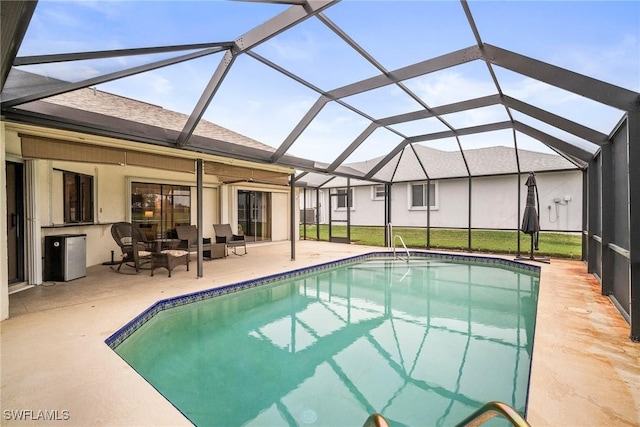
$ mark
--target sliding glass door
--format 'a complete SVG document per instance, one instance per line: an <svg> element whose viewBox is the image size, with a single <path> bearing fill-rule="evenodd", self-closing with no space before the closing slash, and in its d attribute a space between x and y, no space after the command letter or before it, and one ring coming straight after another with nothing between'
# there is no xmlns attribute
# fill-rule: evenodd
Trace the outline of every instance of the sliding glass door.
<svg viewBox="0 0 640 427"><path fill-rule="evenodd" d="M239 231L243 232L247 241L266 241L271 240L271 193L254 191L238 190L238 215Z"/></svg>
<svg viewBox="0 0 640 427"><path fill-rule="evenodd" d="M131 213L132 223L137 224L145 233L148 239L163 238L175 238L175 226L181 224L190 224L190 206L191 200L190 187L186 186L132 182L131 187Z"/></svg>

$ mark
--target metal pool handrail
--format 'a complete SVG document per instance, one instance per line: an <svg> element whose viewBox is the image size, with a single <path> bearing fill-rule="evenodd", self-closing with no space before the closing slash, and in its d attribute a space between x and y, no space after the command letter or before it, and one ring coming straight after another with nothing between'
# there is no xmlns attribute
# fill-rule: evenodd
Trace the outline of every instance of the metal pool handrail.
<svg viewBox="0 0 640 427"><path fill-rule="evenodd" d="M363 427L389 427L389 425L385 418L381 415L377 413L373 413L375 414L370 415L363 425Z"/></svg>
<svg viewBox="0 0 640 427"><path fill-rule="evenodd" d="M456 425L456 427L476 427L486 422L496 416L501 415L511 423L514 427L531 427L529 423L514 409L508 405L501 402L494 401L489 402ZM384 417L378 413L374 413L368 417L363 426L364 427L389 427L388 423Z"/></svg>
<svg viewBox="0 0 640 427"><path fill-rule="evenodd" d="M395 244L395 239L399 239L401 243L405 250L407 256L406 261L409 262L410 256L409 252L405 244L405 243L400 235L395 235L394 238L394 244L393 248L394 256L401 259L401 257L397 255L396 256L395 249L396 249Z"/></svg>
<svg viewBox="0 0 640 427"><path fill-rule="evenodd" d="M498 415L502 415L506 419L515 427L531 427L529 423L514 409L508 405L501 402L494 401L489 402L456 425L456 427L475 427L480 425Z"/></svg>
<svg viewBox="0 0 640 427"><path fill-rule="evenodd" d="M396 255L396 251L395 240L399 239L407 255L406 261L409 262L410 258L410 254L406 246L404 241L400 235L393 235L393 227L391 223L388 224L389 239L390 245L393 251L394 258L401 258L400 256Z"/></svg>

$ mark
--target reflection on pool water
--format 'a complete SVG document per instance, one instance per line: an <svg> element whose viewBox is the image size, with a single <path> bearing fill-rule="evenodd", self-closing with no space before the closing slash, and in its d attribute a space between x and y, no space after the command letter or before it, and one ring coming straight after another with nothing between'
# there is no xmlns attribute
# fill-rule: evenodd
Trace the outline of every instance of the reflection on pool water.
<svg viewBox="0 0 640 427"><path fill-rule="evenodd" d="M121 331L106 341L115 351L196 425L247 426L361 426L370 413L379 412L393 425L454 425L488 401L499 400L525 412L540 271L484 262L445 262L440 259L420 258L408 262L374 257L370 260L321 269L311 273L158 311L128 325L125 339Z"/></svg>

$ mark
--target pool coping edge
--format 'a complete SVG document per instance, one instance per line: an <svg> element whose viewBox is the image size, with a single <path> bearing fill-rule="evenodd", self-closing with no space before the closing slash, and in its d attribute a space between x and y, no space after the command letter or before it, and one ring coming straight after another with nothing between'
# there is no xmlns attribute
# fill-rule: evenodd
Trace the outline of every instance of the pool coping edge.
<svg viewBox="0 0 640 427"><path fill-rule="evenodd" d="M157 301L145 310L124 325L108 337L105 342L113 351L138 329L157 314L165 310L199 301L224 295L255 287L269 284L279 280L288 279L302 275L340 266L344 264L378 258L386 258L395 257L396 253L389 251L382 251L378 252L371 252L289 271L261 277L218 287L211 288ZM526 271L540 275L542 267L497 257L454 254L446 254L414 250L409 252L410 257L414 257L435 260L472 262L479 264L491 264Z"/></svg>

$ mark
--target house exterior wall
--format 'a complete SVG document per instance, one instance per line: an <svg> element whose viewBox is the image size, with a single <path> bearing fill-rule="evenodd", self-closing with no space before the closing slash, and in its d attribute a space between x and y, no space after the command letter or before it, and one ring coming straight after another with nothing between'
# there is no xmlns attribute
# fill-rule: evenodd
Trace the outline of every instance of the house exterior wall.
<svg viewBox="0 0 640 427"><path fill-rule="evenodd" d="M37 174L34 180L38 190L25 188L25 193L31 191L38 194L36 213L38 217L31 220L38 222L36 241L40 242L43 257L45 236L65 234L87 234L86 266L98 265L111 260L113 250L115 260L119 260L120 250L111 236L111 225L115 222L131 220L131 182L144 182L191 186L191 223L197 223L197 195L195 174L133 166L108 165L54 160L35 159L31 161ZM214 237L213 223L228 222L237 227L237 187L219 183L216 176L203 174L203 236ZM68 171L93 176L94 220L92 224L64 225L63 171ZM272 193L273 240L285 240L289 238L289 187L257 184L246 184L249 189ZM6 189L6 160L24 162L21 151L21 142L18 132L25 132L20 126L1 122L3 182L2 189ZM7 244L6 223L6 194L2 204L4 225L0 234L0 243L6 259ZM37 135L65 140L66 132L37 128ZM7 272L2 268L0 296L4 305L8 296ZM117 146L137 149L140 145L132 142L116 141ZM157 150L160 154L179 155L179 151ZM8 315L0 305L0 312L6 319ZM205 159L219 162L219 158ZM24 241L29 252L29 241ZM26 280L30 281L27 267ZM88 137L82 142L90 144ZM70 134L77 138L79 134Z"/></svg>
<svg viewBox="0 0 640 427"><path fill-rule="evenodd" d="M277 241L288 240L289 236L289 221L290 213L289 193L281 192L274 192L272 195L272 241Z"/></svg>
<svg viewBox="0 0 640 427"><path fill-rule="evenodd" d="M271 241L280 241L289 239L289 220L290 216L289 199L289 187L275 186L246 183L242 185L222 186L227 188L227 196L228 203L223 206L223 216L230 219L226 221L222 223L230 223L234 233L238 233L237 195L239 190L267 192L271 193Z"/></svg>
<svg viewBox="0 0 640 427"><path fill-rule="evenodd" d="M437 198L436 202L437 208L431 211L430 222L431 226L436 227L468 227L469 193L469 181L466 177L462 179L441 180L436 183ZM412 222L408 225L417 226L426 226L426 209L422 208L423 209L410 211L413 213ZM398 221L402 218L401 213L398 213L394 218L394 224L401 225ZM407 186L404 185L403 191L408 194ZM408 199L406 206L410 204Z"/></svg>
<svg viewBox="0 0 640 427"><path fill-rule="evenodd" d="M568 172L557 172L541 174L536 175L540 206L540 221L542 230L557 230L582 231L582 217L583 195L582 186L583 182L582 177L582 171L570 171ZM522 203L523 209L526 202L526 192ZM526 176L522 176L523 188L526 180ZM565 200L565 196L569 196L570 200ZM554 202L559 200L559 203Z"/></svg>
<svg viewBox="0 0 640 427"><path fill-rule="evenodd" d="M471 180L471 228L506 229L514 229L519 228L526 201L527 189L525 185L528 174L521 174L519 185L517 175L510 175L487 177L476 177ZM536 174L540 206L540 222L542 230L551 231L582 231L582 171L573 171L548 172ZM457 228L467 228L469 224L469 178L434 180L436 191L436 206L430 210L430 223L432 227ZM380 226L384 225L384 199L375 199L371 186L353 187L353 205L351 211L351 225ZM410 184L402 183L392 185L392 203L391 222L396 226L426 227L427 222L427 208L411 208ZM332 206L332 220L346 220L346 209ZM328 207L328 188L321 192L321 212ZM315 207L315 197L307 198L307 207ZM325 213L321 213L321 223L328 223L328 215ZM520 200L521 208L518 212L518 190L520 190Z"/></svg>
<svg viewBox="0 0 640 427"><path fill-rule="evenodd" d="M85 164L81 163L41 160L36 161L42 164L39 170L41 175L40 184L51 189L40 193L42 197L40 205L40 221L42 226L43 242L45 236L64 234L87 234L87 266L100 264L111 259L111 251L114 251L116 259L119 259L120 249L115 243L110 232L111 224L120 221L131 221L131 182L144 182L185 185L191 187L191 221L195 224L197 200L196 188L193 174L157 170L139 167ZM94 224L73 226L64 225L63 205L62 170L94 176ZM203 223L205 227L202 234L206 237L213 237L213 226L219 210L216 183L210 178L205 180L203 192Z"/></svg>
<svg viewBox="0 0 640 427"><path fill-rule="evenodd" d="M513 229L519 227L521 220L518 214L518 178L516 174L509 176L475 178L472 182L472 192L471 205L472 209L471 224L472 228L507 229ZM521 201L526 200L526 187L522 186Z"/></svg>

